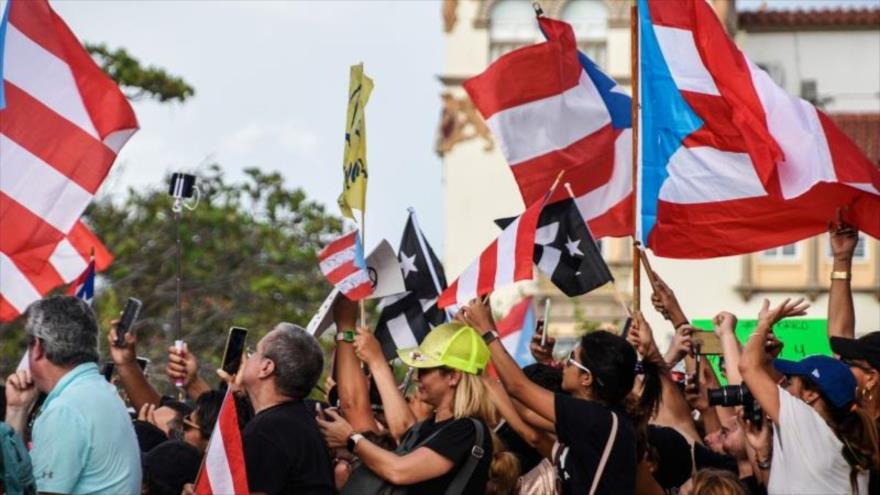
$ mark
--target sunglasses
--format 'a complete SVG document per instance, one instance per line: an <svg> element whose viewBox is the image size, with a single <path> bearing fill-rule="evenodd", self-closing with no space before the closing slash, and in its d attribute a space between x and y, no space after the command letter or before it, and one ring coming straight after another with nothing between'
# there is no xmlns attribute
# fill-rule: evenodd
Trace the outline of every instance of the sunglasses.
<svg viewBox="0 0 880 495"><path fill-rule="evenodd" d="M587 373L591 373L591 370L576 359L576 349L572 350L567 360L566 359L566 364L572 365L576 367L582 371Z"/></svg>

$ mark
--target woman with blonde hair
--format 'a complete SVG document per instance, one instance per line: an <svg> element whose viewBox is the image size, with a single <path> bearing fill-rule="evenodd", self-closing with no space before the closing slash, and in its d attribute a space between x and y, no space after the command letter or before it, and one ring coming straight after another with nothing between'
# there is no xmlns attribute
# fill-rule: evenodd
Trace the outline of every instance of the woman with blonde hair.
<svg viewBox="0 0 880 495"><path fill-rule="evenodd" d="M354 342L357 356L369 367L381 396L390 434L401 443L396 451L385 450L367 440L334 411L328 411L329 420L319 419L319 424L329 445L334 448L345 446L359 457L364 467L387 484L405 488L408 493L429 495L452 494L485 495L490 476L490 467L496 466L497 486L510 486L506 478L515 479L518 473L512 472L503 456L494 455L492 431L489 426L494 422L495 412L485 385L480 377L489 361L489 350L480 335L471 327L460 323L448 323L434 328L417 348L397 350L399 357L416 371L418 398L433 407L433 416L419 423L398 388L392 372L375 337L367 329L360 328ZM362 493L366 490L358 484L358 478L354 473L342 493Z"/></svg>

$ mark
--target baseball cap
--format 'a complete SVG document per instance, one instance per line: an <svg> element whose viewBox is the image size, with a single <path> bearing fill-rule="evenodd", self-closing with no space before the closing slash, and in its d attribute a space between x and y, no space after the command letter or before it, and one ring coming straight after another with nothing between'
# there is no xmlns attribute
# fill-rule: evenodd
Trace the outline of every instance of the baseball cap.
<svg viewBox="0 0 880 495"><path fill-rule="evenodd" d="M852 339L837 337L833 337L830 339L832 351L842 358L864 360L868 362L870 366L876 370L880 371L880 331L876 331L867 334L857 339Z"/></svg>
<svg viewBox="0 0 880 495"><path fill-rule="evenodd" d="M823 395L837 408L846 406L855 399L855 392L857 385L855 378L848 366L840 361L829 356L813 355L800 361L774 360L774 367L781 373L791 376L800 376L808 379L818 386Z"/></svg>
<svg viewBox="0 0 880 495"><path fill-rule="evenodd" d="M489 350L482 338L473 328L465 324L456 322L450 322L436 327L427 335L418 347L397 350L401 360L410 367L419 368L432 368L444 366L471 374L478 374L483 371L488 363L490 356Z"/></svg>

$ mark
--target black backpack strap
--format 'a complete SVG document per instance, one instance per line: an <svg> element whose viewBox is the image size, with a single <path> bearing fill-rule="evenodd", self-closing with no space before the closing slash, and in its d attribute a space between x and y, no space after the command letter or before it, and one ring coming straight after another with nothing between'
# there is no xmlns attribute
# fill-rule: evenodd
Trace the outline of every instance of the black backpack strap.
<svg viewBox="0 0 880 495"><path fill-rule="evenodd" d="M395 452L404 454L412 451L415 444L418 438L418 434L421 428L424 424L424 421L414 424L404 435L401 439L399 444Z"/></svg>
<svg viewBox="0 0 880 495"><path fill-rule="evenodd" d="M459 495L463 493L477 465L486 453L482 447L485 437L485 433L483 423L474 418L467 418L472 422L475 428L475 441L467 460L458 472L450 484L445 492L446 495Z"/></svg>

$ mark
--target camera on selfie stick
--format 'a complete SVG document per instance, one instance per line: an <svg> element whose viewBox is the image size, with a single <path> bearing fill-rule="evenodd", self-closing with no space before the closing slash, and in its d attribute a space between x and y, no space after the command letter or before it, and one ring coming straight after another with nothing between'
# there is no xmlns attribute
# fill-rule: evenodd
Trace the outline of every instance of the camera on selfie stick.
<svg viewBox="0 0 880 495"><path fill-rule="evenodd" d="M171 178L168 193L174 200L172 207L176 228L176 304L175 347L178 352L182 351L184 342L181 338L182 333L181 289L182 273L181 269L182 251L180 232L180 225L181 215L184 208L191 211L195 209L199 202L200 192L196 185L196 177L190 174L180 173L174 173ZM181 400L183 393L183 380L178 380L174 383L179 390ZM195 201L191 204L187 204L184 200L195 197Z"/></svg>

